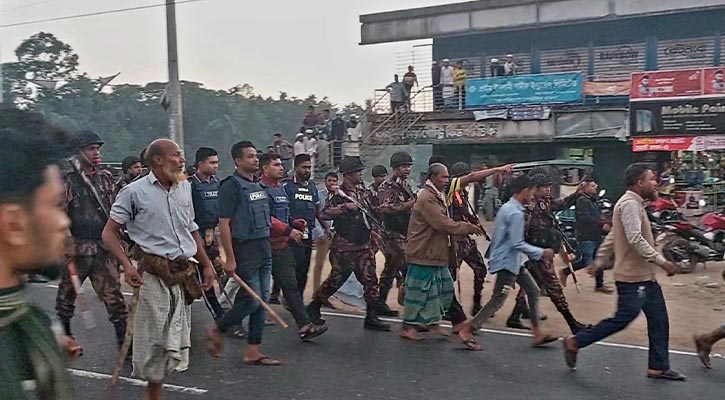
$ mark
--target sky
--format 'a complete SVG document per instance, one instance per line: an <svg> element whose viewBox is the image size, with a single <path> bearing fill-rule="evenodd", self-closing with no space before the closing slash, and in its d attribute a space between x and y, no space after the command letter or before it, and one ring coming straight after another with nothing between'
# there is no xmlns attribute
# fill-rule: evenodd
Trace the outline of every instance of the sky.
<svg viewBox="0 0 725 400"><path fill-rule="evenodd" d="M415 44L426 43L419 41L360 46L360 14L450 3L457 1L422 0L204 0L177 6L177 20L180 72L181 79L201 82L208 88L225 89L248 82L260 95L277 97L280 91L302 98L310 94L329 97L331 101L341 104L352 102L362 103L373 95L374 89L388 85L396 67L396 54L410 52ZM80 70L94 77L121 74L114 83L142 83L166 80L166 35L164 6L150 9L0 29L0 58L3 62L14 61L14 50L23 40L40 31L50 32L73 47L80 57ZM165 3L161 0L0 0L0 25L122 8Z"/></svg>

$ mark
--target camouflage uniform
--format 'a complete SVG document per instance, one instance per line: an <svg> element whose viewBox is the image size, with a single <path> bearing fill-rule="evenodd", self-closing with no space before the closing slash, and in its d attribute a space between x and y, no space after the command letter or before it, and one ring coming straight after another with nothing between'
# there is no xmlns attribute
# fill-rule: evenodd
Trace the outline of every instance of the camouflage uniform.
<svg viewBox="0 0 725 400"><path fill-rule="evenodd" d="M572 205L576 198L574 195L560 200L538 200L525 209L526 229L526 242L539 247L553 249L558 252L561 247L562 236L555 227L555 218L552 211L564 209ZM529 260L525 265L539 285L552 301L556 308L563 316L573 334L586 327L573 317L556 273L553 261Z"/></svg>
<svg viewBox="0 0 725 400"><path fill-rule="evenodd" d="M384 303L393 285L394 280L399 274L402 279L398 282L404 281L407 270L407 264L405 258L405 247L408 225L412 211L408 209L382 215L385 231L383 235L383 246L382 250L385 256L385 266L380 279L380 298ZM386 205L394 208L400 207L405 203L416 198L415 197L407 179L401 179L395 176L391 176L380 185L377 195L379 205Z"/></svg>
<svg viewBox="0 0 725 400"><path fill-rule="evenodd" d="M330 247L332 270L329 276L322 284L314 295L313 300L318 302L323 303L343 285L351 273L355 273L357 279L363 285L366 304L372 306L377 304L379 296L378 280L376 275L374 255L371 240L371 224L360 211L347 211L340 215L333 216L336 232ZM355 188L343 187L345 192L369 210L372 208L371 203L370 192L361 185ZM328 210L340 208L349 201L338 195L332 194L328 199L322 212L323 216Z"/></svg>
<svg viewBox="0 0 725 400"><path fill-rule="evenodd" d="M68 261L75 263L81 284L89 278L100 300L104 302L109 316L109 320L114 326L117 339L121 344L125 335L127 310L121 291L119 271L115 260L102 243L101 234L107 220L93 193L76 170L65 174L66 193L65 204L71 223L71 233L73 237L74 245L72 256ZM71 334L70 321L74 314L76 295L68 270L65 268L58 290L56 302L56 312L65 329L67 335ZM111 173L105 170L97 170L95 174L88 176L106 209L110 210L115 185Z"/></svg>
<svg viewBox="0 0 725 400"><path fill-rule="evenodd" d="M487 273L487 267L474 239L469 235L464 237L455 237L457 262L456 269L460 267L463 262L467 263L474 273L474 316L480 308L481 299L481 295ZM451 217L455 221L464 221L477 224L477 217L473 215L466 199L468 194L465 189L453 194L453 200L449 208ZM456 273L451 275L455 277Z"/></svg>

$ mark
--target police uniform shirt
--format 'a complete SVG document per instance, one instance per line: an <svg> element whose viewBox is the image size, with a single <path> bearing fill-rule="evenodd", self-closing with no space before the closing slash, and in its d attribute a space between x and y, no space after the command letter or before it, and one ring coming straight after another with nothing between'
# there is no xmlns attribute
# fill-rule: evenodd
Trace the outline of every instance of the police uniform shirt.
<svg viewBox="0 0 725 400"><path fill-rule="evenodd" d="M287 182L284 186L290 202L289 207L292 219L304 219L307 223L309 237L312 237L312 231L315 225L317 210L320 203L319 193L314 183L309 181L305 184L300 183L295 179Z"/></svg>

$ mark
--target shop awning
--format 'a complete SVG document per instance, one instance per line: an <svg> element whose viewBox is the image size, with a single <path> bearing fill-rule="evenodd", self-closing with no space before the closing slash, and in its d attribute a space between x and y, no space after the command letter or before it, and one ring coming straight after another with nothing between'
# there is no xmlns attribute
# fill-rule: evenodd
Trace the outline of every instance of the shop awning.
<svg viewBox="0 0 725 400"><path fill-rule="evenodd" d="M641 137L632 139L632 148L633 152L668 151L696 151L719 150L725 150L725 135L712 135L708 136L692 136L670 137Z"/></svg>

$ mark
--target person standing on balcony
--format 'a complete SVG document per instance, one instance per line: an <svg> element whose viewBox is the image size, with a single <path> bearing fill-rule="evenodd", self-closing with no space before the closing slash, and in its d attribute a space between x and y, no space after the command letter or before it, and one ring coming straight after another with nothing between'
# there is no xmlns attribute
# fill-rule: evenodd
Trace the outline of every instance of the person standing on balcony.
<svg viewBox="0 0 725 400"><path fill-rule="evenodd" d="M406 102L409 109L412 109L411 104L411 95L414 84L417 88L419 86L417 76L414 71L414 67L412 65L408 67L408 72L404 74L403 79L403 84L405 85L407 97L406 98Z"/></svg>
<svg viewBox="0 0 725 400"><path fill-rule="evenodd" d="M443 99L444 107L449 107L453 104L454 94L455 94L454 87L454 68L450 64L450 59L444 59L442 63L441 74L442 95Z"/></svg>
<svg viewBox="0 0 725 400"><path fill-rule="evenodd" d="M315 108L312 104L307 107L307 113L303 120L303 125L304 129L313 129L317 127L317 126L321 124L322 119L321 115L315 112Z"/></svg>
<svg viewBox="0 0 725 400"><path fill-rule="evenodd" d="M465 86L467 78L467 72L464 67L463 62L459 60L456 64L454 71L454 83L455 91L454 98L457 103L459 111L465 108Z"/></svg>
<svg viewBox="0 0 725 400"><path fill-rule="evenodd" d="M508 76L512 76L517 74L517 67L516 63L512 54L508 54L506 57L506 60L503 66L504 71L504 75Z"/></svg>
<svg viewBox="0 0 725 400"><path fill-rule="evenodd" d="M307 148L305 134L301 132L296 135L296 141L293 146L294 157L300 154L308 153L307 152Z"/></svg>
<svg viewBox="0 0 725 400"><path fill-rule="evenodd" d="M336 113L335 118L331 121L330 126L332 145L332 149L333 153L332 158L333 168L336 168L342 158L342 143L345 137L347 126L347 124L342 117L342 113Z"/></svg>
<svg viewBox="0 0 725 400"><path fill-rule="evenodd" d="M394 113L398 112L401 106L404 105L409 97L405 84L399 81L399 77L396 73L394 76L394 81L387 86L386 89L389 89L390 94L391 112Z"/></svg>
<svg viewBox="0 0 725 400"><path fill-rule="evenodd" d="M490 61L490 76L493 77L504 76L505 74L505 67L499 64L499 59L497 58L492 58Z"/></svg>
<svg viewBox="0 0 725 400"><path fill-rule="evenodd" d="M432 79L433 92L434 110L437 110L441 108L443 104L442 96L441 77L441 68L437 61L433 61L431 73Z"/></svg>
<svg viewBox="0 0 725 400"><path fill-rule="evenodd" d="M273 153L279 154L285 168L285 175L290 171L292 167L291 162L295 154L294 151L294 145L284 138L280 132L274 134L274 140L272 145L273 149Z"/></svg>

